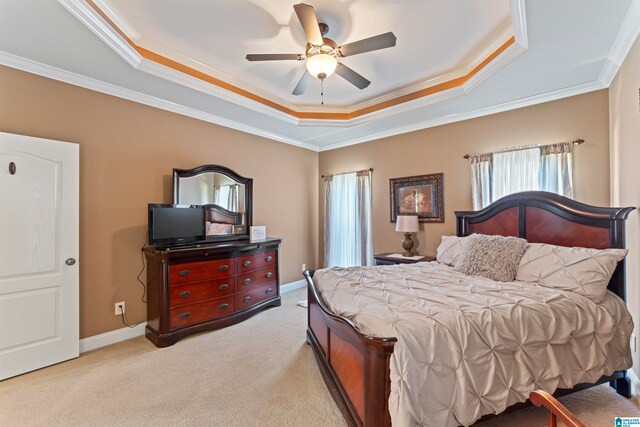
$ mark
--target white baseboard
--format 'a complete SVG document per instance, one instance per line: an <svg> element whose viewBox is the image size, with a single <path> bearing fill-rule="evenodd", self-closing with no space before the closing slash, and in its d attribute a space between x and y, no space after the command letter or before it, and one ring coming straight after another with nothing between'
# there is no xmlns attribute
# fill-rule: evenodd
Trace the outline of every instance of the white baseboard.
<svg viewBox="0 0 640 427"><path fill-rule="evenodd" d="M302 288L306 286L306 282L305 278L300 280L296 281L285 284L280 286L280 293L282 294L296 290Z"/></svg>
<svg viewBox="0 0 640 427"><path fill-rule="evenodd" d="M126 327L86 338L80 340L80 353L86 352L120 342L125 340L144 335L145 331L146 321L132 328Z"/></svg>
<svg viewBox="0 0 640 427"><path fill-rule="evenodd" d="M97 335L86 338L80 340L80 353L82 353L93 350L123 341L129 339L144 335L145 331L146 321L132 328L125 327ZM280 293L283 294L298 289L302 288L306 285L306 281L303 279L301 280L285 284L280 286Z"/></svg>

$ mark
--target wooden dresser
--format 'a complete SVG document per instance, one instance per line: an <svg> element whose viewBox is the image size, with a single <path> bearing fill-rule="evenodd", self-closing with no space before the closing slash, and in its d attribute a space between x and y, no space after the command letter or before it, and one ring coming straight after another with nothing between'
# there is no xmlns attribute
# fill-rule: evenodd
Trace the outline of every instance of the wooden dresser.
<svg viewBox="0 0 640 427"><path fill-rule="evenodd" d="M196 245L184 248L160 249L152 247L143 249L147 259L147 272L148 294L146 337L158 347L170 346L188 334L225 327L242 321L268 307L281 305L279 285L278 249L282 239L270 239L252 244L247 240Z"/></svg>

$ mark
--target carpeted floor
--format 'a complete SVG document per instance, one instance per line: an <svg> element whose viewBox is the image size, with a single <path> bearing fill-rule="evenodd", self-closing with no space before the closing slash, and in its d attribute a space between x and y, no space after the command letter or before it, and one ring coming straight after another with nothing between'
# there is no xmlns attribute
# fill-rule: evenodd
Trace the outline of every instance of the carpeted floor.
<svg viewBox="0 0 640 427"><path fill-rule="evenodd" d="M310 348L305 344L306 310L295 305L297 301L305 298L304 289L283 295L283 307L268 310L243 323L221 330L192 336L171 347L159 350L142 337L83 354L80 358L5 381L0 383L0 426L110 426L114 425L141 426L145 425L200 426L345 426L343 418L326 389ZM605 385L562 398L562 402L590 426L613 426L615 416L640 416L640 405L637 400L625 400ZM528 408L487 421L481 426L546 426L546 414L537 408Z"/></svg>

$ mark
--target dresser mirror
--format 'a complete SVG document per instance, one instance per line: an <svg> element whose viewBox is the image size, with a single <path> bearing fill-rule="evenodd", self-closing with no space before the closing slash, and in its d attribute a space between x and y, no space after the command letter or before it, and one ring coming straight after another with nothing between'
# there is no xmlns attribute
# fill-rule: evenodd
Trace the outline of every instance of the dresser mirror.
<svg viewBox="0 0 640 427"><path fill-rule="evenodd" d="M248 238L248 230L252 223L252 179L243 177L226 167L217 165L205 165L190 169L173 169L174 204L191 205L201 205L205 210L207 240L231 240Z"/></svg>

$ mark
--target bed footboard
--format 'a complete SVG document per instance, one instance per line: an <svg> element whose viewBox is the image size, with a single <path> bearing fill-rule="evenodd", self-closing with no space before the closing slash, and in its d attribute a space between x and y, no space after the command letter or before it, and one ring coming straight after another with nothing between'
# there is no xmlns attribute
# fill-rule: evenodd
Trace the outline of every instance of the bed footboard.
<svg viewBox="0 0 640 427"><path fill-rule="evenodd" d="M388 404L390 389L389 362L397 338L386 338L374 337L364 334L349 320L331 313L324 304L313 282L313 269L304 272L308 290L308 318L307 339L313 350L325 383L348 423L352 426L391 426Z"/></svg>

